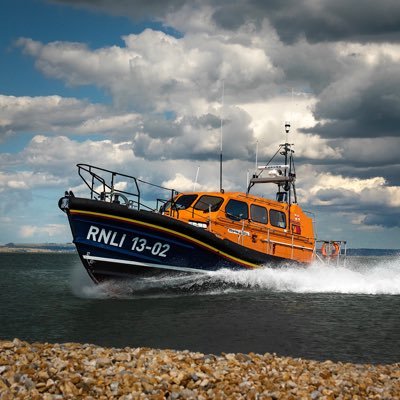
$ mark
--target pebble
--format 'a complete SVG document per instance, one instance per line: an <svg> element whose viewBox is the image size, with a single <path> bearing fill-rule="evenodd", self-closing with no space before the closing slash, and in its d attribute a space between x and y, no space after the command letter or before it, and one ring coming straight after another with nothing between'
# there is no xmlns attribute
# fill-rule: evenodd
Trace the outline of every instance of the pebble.
<svg viewBox="0 0 400 400"><path fill-rule="evenodd" d="M23 399L122 399L126 400L135 399L166 400L173 399L363 399L400 399L400 363L383 365L324 362L279 356L275 354L245 354L223 353L219 355L207 355L197 352L124 347L124 349L106 348L88 344L66 343L62 344L30 343L15 339L11 341L0 341L0 400Z"/></svg>

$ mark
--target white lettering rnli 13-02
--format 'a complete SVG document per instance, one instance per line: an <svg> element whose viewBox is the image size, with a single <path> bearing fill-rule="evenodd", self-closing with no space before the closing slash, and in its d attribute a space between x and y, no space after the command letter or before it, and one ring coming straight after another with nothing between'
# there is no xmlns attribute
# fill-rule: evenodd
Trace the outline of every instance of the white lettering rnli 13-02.
<svg viewBox="0 0 400 400"><path fill-rule="evenodd" d="M122 247L125 241L127 235L116 232L118 231L109 230L91 225L88 231L86 239L105 244L117 247ZM151 253L152 255L160 257L166 257L168 252L170 248L169 244L159 242L151 243L145 238L135 237L131 239L132 245L130 249L133 251L140 252L146 251Z"/></svg>

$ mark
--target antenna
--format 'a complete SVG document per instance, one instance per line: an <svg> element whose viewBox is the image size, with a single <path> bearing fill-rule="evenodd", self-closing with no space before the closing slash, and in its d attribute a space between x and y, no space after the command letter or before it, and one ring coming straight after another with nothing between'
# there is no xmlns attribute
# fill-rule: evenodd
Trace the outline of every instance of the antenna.
<svg viewBox="0 0 400 400"><path fill-rule="evenodd" d="M195 190L198 178L200 166L198 166L197 169L196 175L193 187L193 192L195 192Z"/></svg>
<svg viewBox="0 0 400 400"><path fill-rule="evenodd" d="M221 107L220 120L221 118L220 131L220 192L223 193L222 182L222 142L223 144L222 137L222 130L223 120L222 115L224 103L224 80L222 80L222 92Z"/></svg>
<svg viewBox="0 0 400 400"><path fill-rule="evenodd" d="M286 139L286 143L288 143L288 135L290 130L291 124L290 126L290 122L286 121L285 124Z"/></svg>
<svg viewBox="0 0 400 400"><path fill-rule="evenodd" d="M291 91L291 95L290 108L289 117L291 121L293 117L293 106L294 94L294 90L292 86ZM286 139L286 143L288 143L288 136L290 128L290 124L289 122L285 122Z"/></svg>
<svg viewBox="0 0 400 400"><path fill-rule="evenodd" d="M258 164L258 139L256 142L256 146L255 161L255 169L257 172Z"/></svg>

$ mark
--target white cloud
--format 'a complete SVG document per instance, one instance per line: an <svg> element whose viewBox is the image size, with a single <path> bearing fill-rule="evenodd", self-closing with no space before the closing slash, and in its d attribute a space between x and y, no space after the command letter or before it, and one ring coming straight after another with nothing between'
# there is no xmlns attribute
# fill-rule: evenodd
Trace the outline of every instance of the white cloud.
<svg viewBox="0 0 400 400"><path fill-rule="evenodd" d="M17 154L0 155L0 163L5 167L16 171L0 172L0 211L5 213L7 209L25 208L38 196L42 196L42 190L56 189L57 193L53 195L52 199L57 198L67 189L74 187L80 182L75 165L80 162L92 164L105 168L116 169L130 173L135 161L140 162L133 155L131 142L112 143L111 140L78 142L63 136L51 137L37 135L32 139L24 150ZM81 193L87 195L87 187Z"/></svg>
<svg viewBox="0 0 400 400"><path fill-rule="evenodd" d="M329 173L325 173L318 176L317 182L315 187L311 191L312 193L322 188L327 188L332 189L338 188L352 191L356 193L361 193L363 190L376 188L378 186L383 186L385 183L385 179L381 177L377 177L369 179L350 178L339 175L333 175Z"/></svg>
<svg viewBox="0 0 400 400"><path fill-rule="evenodd" d="M28 238L32 238L39 235L43 237L53 238L65 233L67 227L63 224L48 224L43 226L23 225L20 228L20 237L25 239Z"/></svg>
<svg viewBox="0 0 400 400"><path fill-rule="evenodd" d="M91 50L84 46L72 43L56 42L45 44L24 38L19 39L18 43L25 52L36 58L37 67L48 76L62 79L71 85L93 84L107 89L112 93L115 103L120 107L128 107L132 105L138 109L153 110L161 112L168 110L180 111L188 110L197 115L204 113L208 103L219 97L219 81L224 78L227 83L227 96L234 91L237 97L246 88L254 93L280 75L279 71L273 64L262 47L257 43L245 45L231 37L225 38L217 33L212 35L193 34L177 39L164 33L147 29L141 33L124 36L125 47L114 46L95 50Z"/></svg>
<svg viewBox="0 0 400 400"><path fill-rule="evenodd" d="M181 173L176 173L174 177L161 183L161 186L168 188L174 189L180 192L192 191L196 190L197 191L211 191L216 190L214 186L201 184L192 179L187 177Z"/></svg>
<svg viewBox="0 0 400 400"><path fill-rule="evenodd" d="M249 115L251 119L250 128L253 129L255 138L258 140L260 156L267 158L276 152L277 146L287 140L284 126L287 121L291 124L291 128L287 137L288 141L295 144L296 157L303 157L314 160L325 159L329 159L333 160L341 158L341 150L338 145L334 146L328 141L315 135L301 133L301 129L312 127L315 123L311 110L315 103L316 99L308 94L299 92L292 94L294 95L279 96L261 103L249 103L240 105Z"/></svg>
<svg viewBox="0 0 400 400"><path fill-rule="evenodd" d="M113 135L119 134L123 132L127 132L132 134L137 126L141 124L141 117L136 114L129 113L121 115L99 116L83 121L80 125L76 127L76 132L85 134L102 133L107 133Z"/></svg>
<svg viewBox="0 0 400 400"><path fill-rule="evenodd" d="M199 7L199 3L195 4L186 4L181 8L165 15L165 21L169 26L173 26L180 31L189 34L209 34L214 33L217 29L212 17L215 9L204 2Z"/></svg>
<svg viewBox="0 0 400 400"><path fill-rule="evenodd" d="M10 133L40 131L48 133L54 132L59 133L67 132L70 134L92 134L105 133L112 135L117 133L132 132L139 123L140 126L140 119L138 115L133 113L121 113L109 107L98 104L92 104L85 100L81 100L73 98L65 98L56 95L52 96L40 96L36 97L20 96L22 97L0 95L0 137L5 134L9 135Z"/></svg>
<svg viewBox="0 0 400 400"><path fill-rule="evenodd" d="M312 182L300 191L307 202L314 205L333 206L339 206L344 205L353 209L372 206L377 207L386 207L395 208L400 206L400 187L396 186L389 186L383 177L376 177L364 179L334 175L330 173L320 173L312 179L312 175L308 175Z"/></svg>
<svg viewBox="0 0 400 400"><path fill-rule="evenodd" d="M36 135L30 142L20 155L19 160L32 168L56 168L65 167L69 168L79 162L100 164L106 167L120 165L133 159L132 147L132 142L124 142L114 143L110 140L102 140L98 141L88 140L81 142L75 141L65 136L48 137L41 135Z"/></svg>
<svg viewBox="0 0 400 400"><path fill-rule="evenodd" d="M57 187L67 181L48 172L21 171L22 172L12 172L10 173L0 172L0 193L5 192L11 190L28 190L34 188L53 187Z"/></svg>

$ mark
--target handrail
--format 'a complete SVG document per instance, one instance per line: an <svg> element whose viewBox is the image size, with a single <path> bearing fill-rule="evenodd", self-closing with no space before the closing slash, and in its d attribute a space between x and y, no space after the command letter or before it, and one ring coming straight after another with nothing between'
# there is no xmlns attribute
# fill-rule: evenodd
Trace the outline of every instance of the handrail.
<svg viewBox="0 0 400 400"><path fill-rule="evenodd" d="M341 265L344 266L346 265L347 251L347 240L315 240L315 254L318 259L323 262L327 264L331 264L331 261L336 261L337 266ZM321 249L317 249L317 245L319 242L322 246L327 245L333 245L338 244L338 250L336 254L331 255L329 254L324 257L322 250L323 246ZM321 258L320 253L322 256Z"/></svg>
<svg viewBox="0 0 400 400"><path fill-rule="evenodd" d="M142 202L141 195L142 195L140 186L147 186L170 192L170 195L165 197L170 197L170 201L173 202L174 196L179 193L176 190L168 188L145 181L130 175L87 164L83 163L77 164L78 170L78 174L89 189L91 193L91 199L95 198L97 195L99 200L107 201L115 203L120 203L120 198L127 201L127 206L131 208L146 209L153 211L155 210ZM117 189L115 186L118 178L127 178L129 188L129 183L134 186L132 191L121 189ZM96 186L101 185L101 192ZM133 197L133 200L128 198L127 196Z"/></svg>

